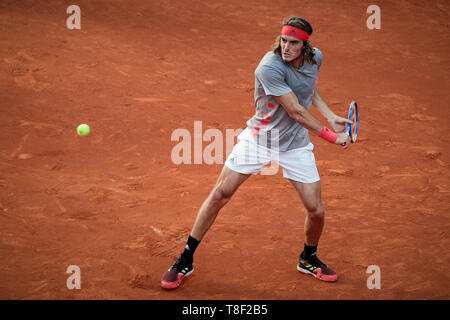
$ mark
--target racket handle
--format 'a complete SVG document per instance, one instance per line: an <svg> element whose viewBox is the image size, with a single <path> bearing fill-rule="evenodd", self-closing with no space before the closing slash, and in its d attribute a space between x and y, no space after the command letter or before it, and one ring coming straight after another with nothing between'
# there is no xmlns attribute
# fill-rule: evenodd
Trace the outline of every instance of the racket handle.
<svg viewBox="0 0 450 320"><path fill-rule="evenodd" d="M350 137L350 142L353 143L352 138L351 140L350 134L348 130L346 130L346 134ZM345 143L344 143L342 144L341 145L341 146L345 146Z"/></svg>

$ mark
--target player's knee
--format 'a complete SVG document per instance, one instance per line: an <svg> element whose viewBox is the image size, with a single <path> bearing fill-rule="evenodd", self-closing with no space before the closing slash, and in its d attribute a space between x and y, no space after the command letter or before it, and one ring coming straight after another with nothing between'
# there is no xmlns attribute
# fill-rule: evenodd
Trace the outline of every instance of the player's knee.
<svg viewBox="0 0 450 320"><path fill-rule="evenodd" d="M212 200L219 203L228 202L232 195L232 192L229 190L220 186L215 188L214 189L212 195Z"/></svg>
<svg viewBox="0 0 450 320"><path fill-rule="evenodd" d="M322 204L319 203L318 205L312 206L307 209L309 218L316 220L323 220L325 216L325 210Z"/></svg>

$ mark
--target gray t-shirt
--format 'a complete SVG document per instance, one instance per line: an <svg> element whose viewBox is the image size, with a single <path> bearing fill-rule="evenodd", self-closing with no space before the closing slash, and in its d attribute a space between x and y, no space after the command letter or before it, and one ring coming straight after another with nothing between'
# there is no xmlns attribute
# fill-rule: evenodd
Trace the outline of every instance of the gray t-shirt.
<svg viewBox="0 0 450 320"><path fill-rule="evenodd" d="M314 48L317 65L312 65L304 61L302 66L298 70L282 60L279 55L269 52L263 57L255 71L255 88L254 95L256 112L254 116L247 121L247 126L238 139L252 139L269 148L276 148L274 141L277 135L273 129L278 129L278 147L279 151L286 151L306 146L310 142L307 129L291 118L284 108L275 100L273 96L282 96L292 91L297 97L300 104L304 107L309 110L312 104L312 99L318 78L318 72L322 62L322 54L319 49Z"/></svg>

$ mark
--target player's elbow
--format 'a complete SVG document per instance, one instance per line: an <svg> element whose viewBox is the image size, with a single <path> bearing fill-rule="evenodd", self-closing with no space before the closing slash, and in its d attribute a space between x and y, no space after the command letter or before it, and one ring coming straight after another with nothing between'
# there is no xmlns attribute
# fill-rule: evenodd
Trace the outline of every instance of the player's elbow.
<svg viewBox="0 0 450 320"><path fill-rule="evenodd" d="M290 113L291 118L292 118L297 122L303 125L305 123L306 119L306 115L307 111L304 107L300 106L297 108L293 109Z"/></svg>

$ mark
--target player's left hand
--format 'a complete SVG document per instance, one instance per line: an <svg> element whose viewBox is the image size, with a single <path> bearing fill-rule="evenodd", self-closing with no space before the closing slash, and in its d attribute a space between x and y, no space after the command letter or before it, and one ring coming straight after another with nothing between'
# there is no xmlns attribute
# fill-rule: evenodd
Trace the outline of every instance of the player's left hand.
<svg viewBox="0 0 450 320"><path fill-rule="evenodd" d="M335 117L329 120L328 121L333 130L337 133L341 133L346 131L347 123L352 123L352 121L348 120L348 119L337 116L335 116Z"/></svg>

